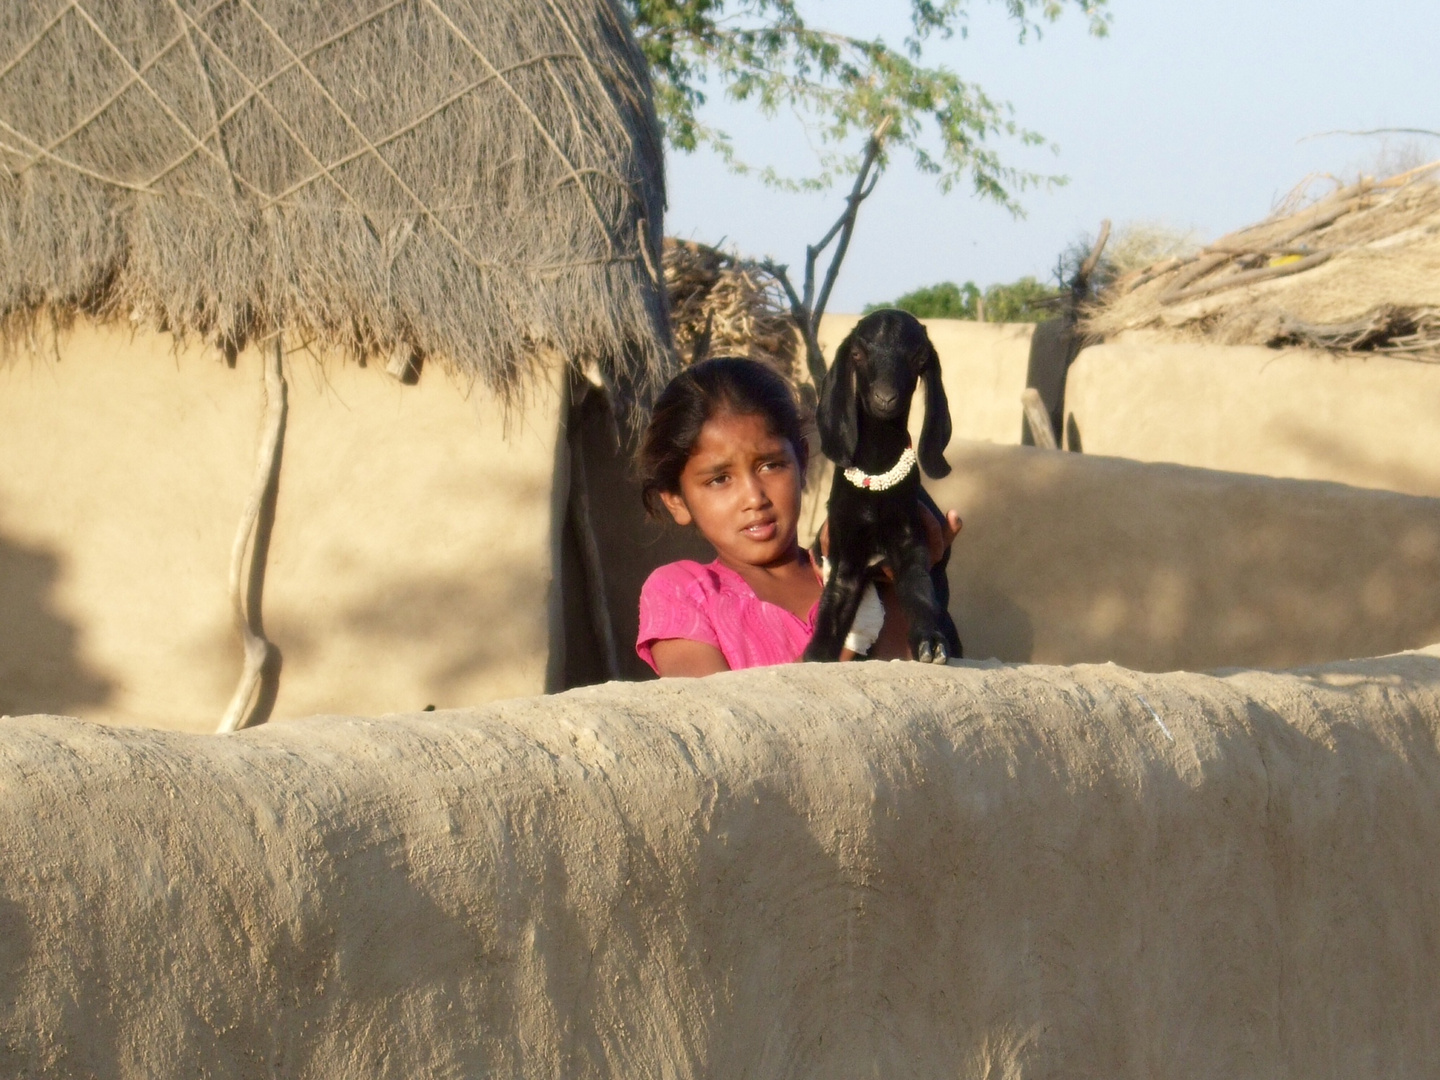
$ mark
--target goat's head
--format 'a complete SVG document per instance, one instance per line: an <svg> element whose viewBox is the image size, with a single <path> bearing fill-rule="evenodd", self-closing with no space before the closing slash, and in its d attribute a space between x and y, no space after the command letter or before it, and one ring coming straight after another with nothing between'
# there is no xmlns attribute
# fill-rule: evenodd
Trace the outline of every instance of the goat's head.
<svg viewBox="0 0 1440 1080"><path fill-rule="evenodd" d="M923 379L926 391L926 412L918 449L919 461L927 474L938 479L951 471L944 457L952 427L937 354L921 322L909 313L894 309L883 309L865 316L842 342L822 385L817 421L823 452L841 467L852 465L859 437L859 411L879 421L906 422L917 383Z"/></svg>

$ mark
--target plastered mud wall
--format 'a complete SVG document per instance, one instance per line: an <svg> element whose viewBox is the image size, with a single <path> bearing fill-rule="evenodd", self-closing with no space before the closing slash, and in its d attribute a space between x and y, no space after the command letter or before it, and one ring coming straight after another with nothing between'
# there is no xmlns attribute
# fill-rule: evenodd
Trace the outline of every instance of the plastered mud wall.
<svg viewBox="0 0 1440 1080"><path fill-rule="evenodd" d="M888 664L790 667L641 685L619 684L454 713L286 722L224 738L96 726L51 717L6 721L0 757L0 1073L57 1077L689 1077L1144 1078L1435 1077L1440 1063L1440 654L1425 652L1284 674L1142 675L1112 666L1070 668Z"/></svg>
<svg viewBox="0 0 1440 1080"><path fill-rule="evenodd" d="M1440 640L1440 501L1321 482L1288 480L1063 452L956 442L950 447L951 477L927 484L942 507L959 509L965 522L950 562L951 606L969 657L1048 663L1106 662L1152 671L1222 667L1284 667L1412 649Z"/></svg>
<svg viewBox="0 0 1440 1080"><path fill-rule="evenodd" d="M259 355L247 349L230 368L213 351L180 345L168 336L82 322L37 353L0 361L0 715L49 710L120 722L213 731L238 680L242 653L226 588L230 551L254 474L263 398ZM561 406L555 387L534 387L524 412L508 426L493 397L455 385L436 364L425 369L416 385L403 385L380 369L296 350L286 355L289 413L264 586L263 622L280 655L275 716L304 716L320 711L379 712L480 702L544 690L550 640L553 497Z"/></svg>
<svg viewBox="0 0 1440 1080"><path fill-rule="evenodd" d="M1440 365L1361 353L1335 354L1294 349L1152 343L1141 340L1102 344L1082 351L1068 375L1065 406L1085 452L1292 478L1325 480L1428 496L1440 496L1440 432L1433 420L1440 411Z"/></svg>

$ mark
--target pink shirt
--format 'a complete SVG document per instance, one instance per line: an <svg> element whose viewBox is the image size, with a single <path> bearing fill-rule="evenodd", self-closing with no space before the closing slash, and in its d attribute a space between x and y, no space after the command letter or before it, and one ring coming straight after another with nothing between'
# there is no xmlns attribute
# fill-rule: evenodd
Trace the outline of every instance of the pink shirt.
<svg viewBox="0 0 1440 1080"><path fill-rule="evenodd" d="M785 608L760 600L741 576L718 560L707 564L684 560L661 566L649 575L640 594L637 654L654 669L652 647L655 641L676 638L702 642L718 647L732 670L798 661L813 634L818 601L803 620Z"/></svg>

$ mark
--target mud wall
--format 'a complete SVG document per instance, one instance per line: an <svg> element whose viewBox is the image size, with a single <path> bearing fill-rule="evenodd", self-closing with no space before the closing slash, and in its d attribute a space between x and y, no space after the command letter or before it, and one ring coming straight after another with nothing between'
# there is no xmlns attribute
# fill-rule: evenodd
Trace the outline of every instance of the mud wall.
<svg viewBox="0 0 1440 1080"><path fill-rule="evenodd" d="M81 324L54 345L0 363L0 715L49 710L120 722L209 730L218 721L239 677L240 649L226 590L231 546L252 481L263 399L259 357L248 350L229 368L214 352L178 346L170 337ZM431 367L405 386L379 369L319 360L302 350L288 355L289 415L264 593L264 623L281 656L275 715L294 716L323 711L379 712L463 704L542 691L549 659L552 497L560 407L554 388L536 387L527 413L506 431L500 411L481 391L469 395Z"/></svg>
<svg viewBox="0 0 1440 1080"><path fill-rule="evenodd" d="M1065 406L1086 452L1291 478L1328 480L1419 495L1440 496L1440 428L1433 422L1440 413L1440 366L1381 356L1230 346L1135 343L1104 344L1084 350L1069 371Z"/></svg>
<svg viewBox="0 0 1440 1080"><path fill-rule="evenodd" d="M927 482L941 507L959 509L965 522L950 563L951 606L969 657L1050 663L1105 662L1154 671L1224 667L1284 667L1416 648L1440 639L1440 501L1321 482L1295 481L1028 448L954 443L948 456L955 470L945 481Z"/></svg>
<svg viewBox="0 0 1440 1080"><path fill-rule="evenodd" d="M1440 1068L1440 656L1427 652L1288 674L1146 676L1109 666L1070 669L880 664L774 669L501 703L473 713L289 722L226 738L98 727L47 718L7 721L0 748L0 956L9 992L0 999L0 1071L59 1077L230 1076L907 1077L1433 1077Z"/></svg>

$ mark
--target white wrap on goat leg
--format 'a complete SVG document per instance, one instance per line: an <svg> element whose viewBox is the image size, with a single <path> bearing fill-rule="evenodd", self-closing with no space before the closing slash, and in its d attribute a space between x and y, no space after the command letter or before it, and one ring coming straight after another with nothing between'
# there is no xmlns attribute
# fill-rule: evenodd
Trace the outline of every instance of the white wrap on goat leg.
<svg viewBox="0 0 1440 1080"><path fill-rule="evenodd" d="M883 627L885 612L875 583L871 580L866 587L858 609L844 643L844 647L858 656L866 656L878 638ZM828 559L821 557L820 561L822 580L828 582L831 572L831 567Z"/></svg>

